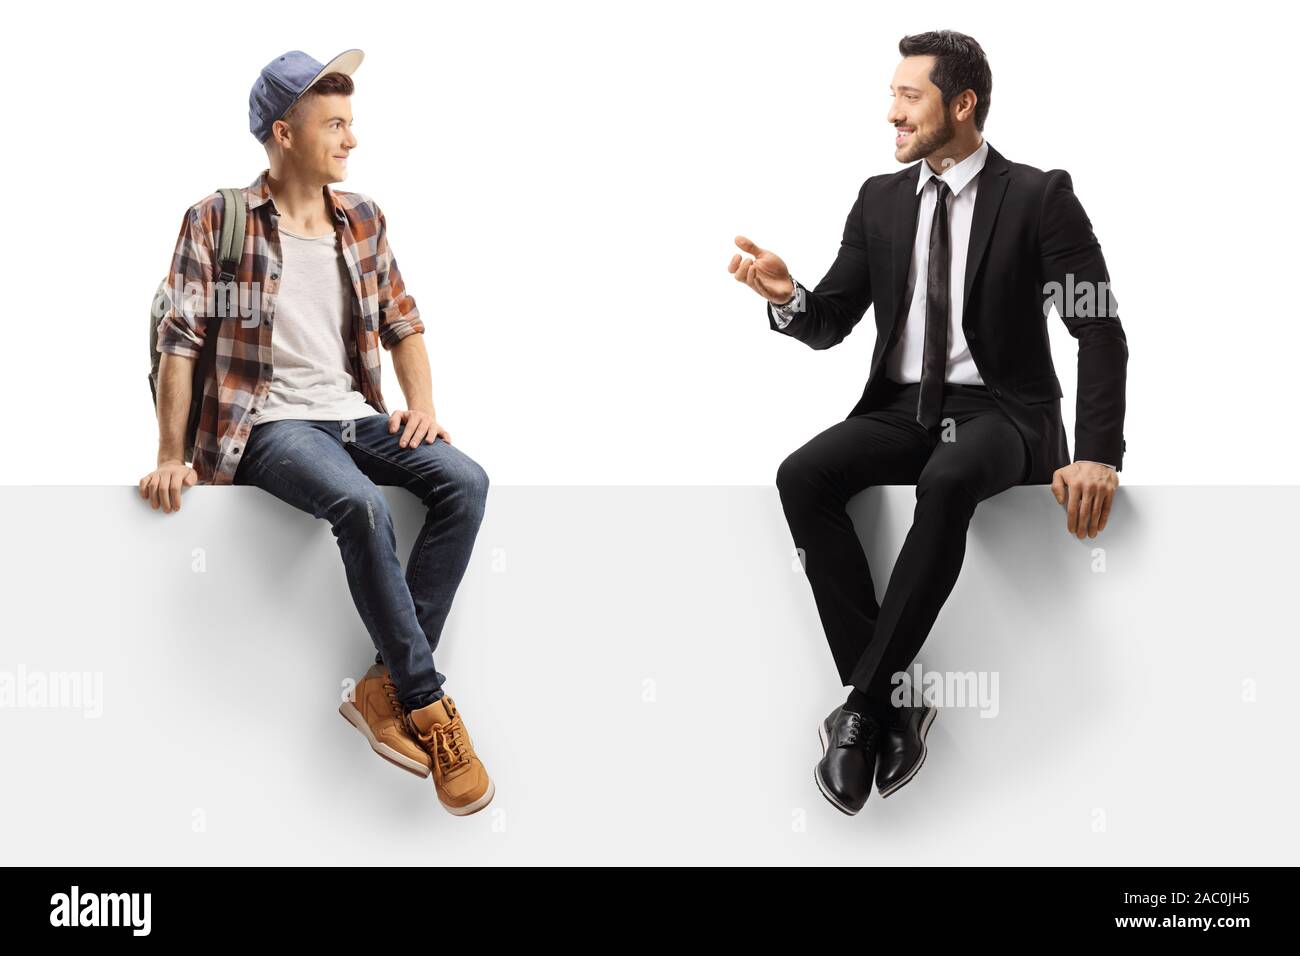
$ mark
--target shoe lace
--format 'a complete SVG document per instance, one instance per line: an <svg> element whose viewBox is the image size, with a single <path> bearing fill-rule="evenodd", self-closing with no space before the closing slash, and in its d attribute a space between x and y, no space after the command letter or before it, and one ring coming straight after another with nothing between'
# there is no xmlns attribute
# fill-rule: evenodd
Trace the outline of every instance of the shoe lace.
<svg viewBox="0 0 1300 956"><path fill-rule="evenodd" d="M435 725L432 733L435 754L445 772L450 772L468 763L470 748L463 723L458 715L448 724Z"/></svg>
<svg viewBox="0 0 1300 956"><path fill-rule="evenodd" d="M381 685L392 712L395 717L404 722L404 709L398 698L396 685L389 679L385 679Z"/></svg>
<svg viewBox="0 0 1300 956"><path fill-rule="evenodd" d="M876 721L865 721L856 712L848 712L848 725L843 742L843 746L851 746L860 745L865 747L871 744L878 732Z"/></svg>
<svg viewBox="0 0 1300 956"><path fill-rule="evenodd" d="M440 772L446 774L468 764L470 758L471 750L463 722L458 714L448 724L435 724L428 734L421 732L412 719L409 711L404 711L402 720L408 731L437 762Z"/></svg>

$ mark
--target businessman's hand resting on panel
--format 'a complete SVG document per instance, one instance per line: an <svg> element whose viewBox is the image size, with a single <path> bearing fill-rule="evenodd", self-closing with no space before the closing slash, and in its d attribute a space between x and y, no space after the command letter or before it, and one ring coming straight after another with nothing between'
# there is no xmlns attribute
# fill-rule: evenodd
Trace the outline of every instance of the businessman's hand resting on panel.
<svg viewBox="0 0 1300 956"><path fill-rule="evenodd" d="M1087 461L1077 461L1054 472L1051 488L1056 500L1067 510L1067 530L1081 539L1086 536L1095 538L1106 525L1119 479L1116 471L1099 463Z"/></svg>

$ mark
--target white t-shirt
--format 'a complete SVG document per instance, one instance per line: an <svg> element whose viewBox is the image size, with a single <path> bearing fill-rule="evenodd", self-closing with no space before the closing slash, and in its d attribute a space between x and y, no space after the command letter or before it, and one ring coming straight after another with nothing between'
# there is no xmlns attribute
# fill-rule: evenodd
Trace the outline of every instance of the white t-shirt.
<svg viewBox="0 0 1300 956"><path fill-rule="evenodd" d="M254 413L253 424L282 419L328 420L353 420L380 413L358 391L350 368L346 341L351 332L351 295L350 281L336 231L322 237L299 237L280 228L283 262L272 331L273 373L269 393L261 412Z"/></svg>

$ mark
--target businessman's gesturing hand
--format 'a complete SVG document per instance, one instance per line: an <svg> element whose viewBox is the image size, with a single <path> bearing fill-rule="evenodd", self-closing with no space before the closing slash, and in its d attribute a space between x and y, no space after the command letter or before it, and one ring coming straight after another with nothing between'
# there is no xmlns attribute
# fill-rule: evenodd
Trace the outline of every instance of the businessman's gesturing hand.
<svg viewBox="0 0 1300 956"><path fill-rule="evenodd" d="M1054 472L1051 489L1058 502L1067 509L1067 530L1081 539L1085 536L1094 537L1105 527L1119 480L1115 470L1099 463L1088 461L1077 461Z"/></svg>
<svg viewBox="0 0 1300 956"><path fill-rule="evenodd" d="M794 283L783 260L773 252L762 249L745 237L737 235L735 242L738 248L754 257L747 258L739 254L734 255L729 265L729 270L737 280L744 283L770 302L779 305L787 303L794 295Z"/></svg>

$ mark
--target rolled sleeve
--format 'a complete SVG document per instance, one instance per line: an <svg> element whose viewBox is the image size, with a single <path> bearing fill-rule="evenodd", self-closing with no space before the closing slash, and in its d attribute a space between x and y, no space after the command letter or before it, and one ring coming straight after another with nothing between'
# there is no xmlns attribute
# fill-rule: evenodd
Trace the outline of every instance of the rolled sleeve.
<svg viewBox="0 0 1300 956"><path fill-rule="evenodd" d="M379 333L382 346L389 350L407 336L425 331L414 297L408 293L396 261L388 242L385 215L376 204L375 208L378 220L377 248L379 311Z"/></svg>
<svg viewBox="0 0 1300 956"><path fill-rule="evenodd" d="M180 229L163 294L164 310L157 327L157 350L161 353L168 353L196 359L202 348L207 322L205 296L214 275L211 230L200 215L197 207L191 207L186 213Z"/></svg>

